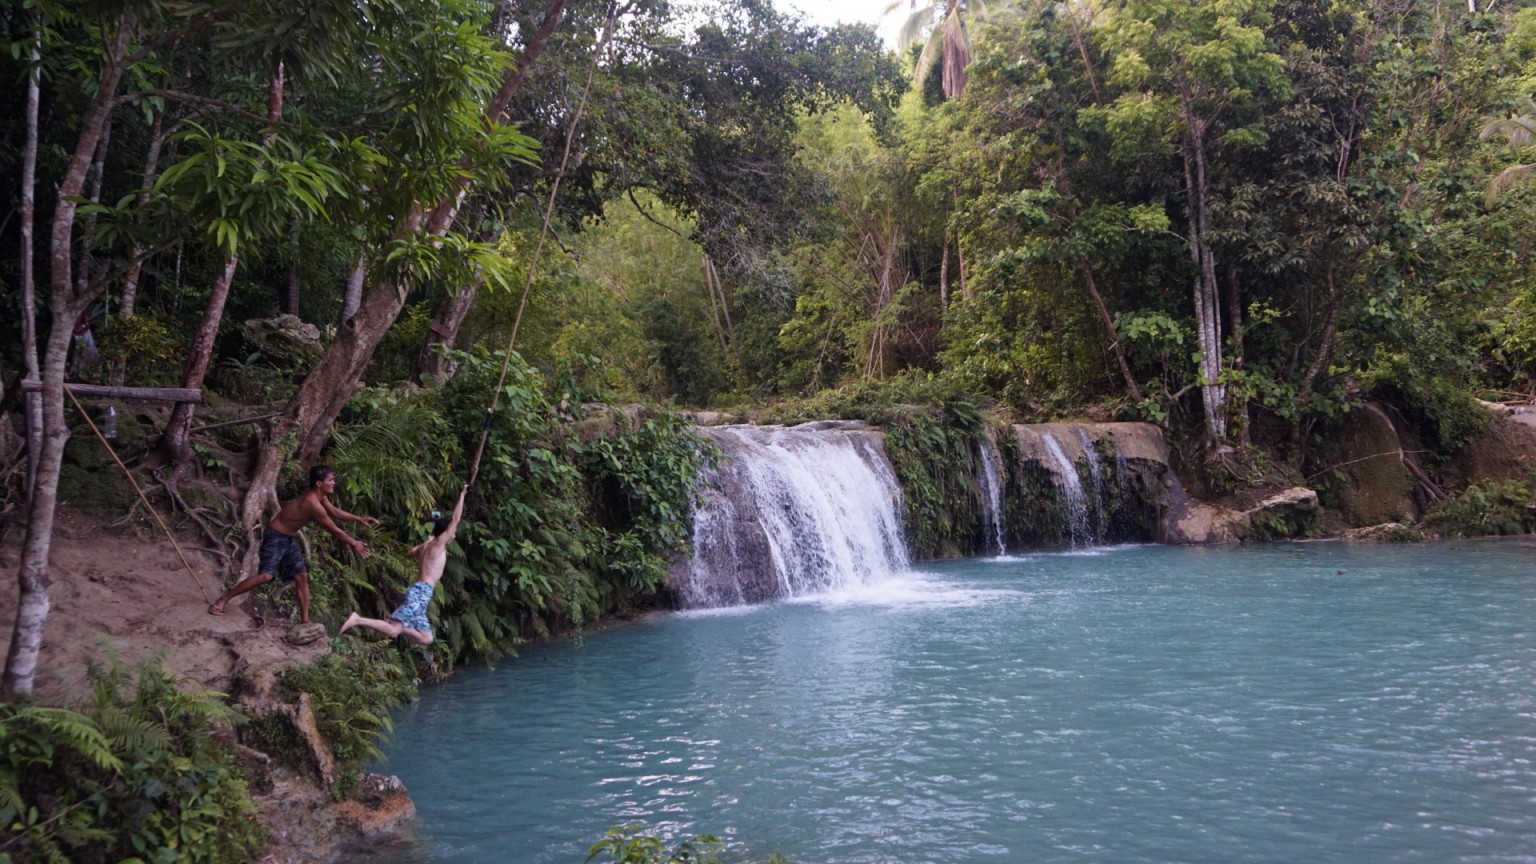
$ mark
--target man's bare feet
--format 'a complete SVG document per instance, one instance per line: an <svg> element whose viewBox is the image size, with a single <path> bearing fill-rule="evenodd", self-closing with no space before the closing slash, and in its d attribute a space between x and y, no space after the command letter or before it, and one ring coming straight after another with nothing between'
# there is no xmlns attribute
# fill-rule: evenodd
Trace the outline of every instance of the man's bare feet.
<svg viewBox="0 0 1536 864"><path fill-rule="evenodd" d="M225 613L225 602L216 601L210 603L207 610L210 615L221 616Z"/></svg>
<svg viewBox="0 0 1536 864"><path fill-rule="evenodd" d="M349 629L356 625L357 621L360 616L355 612L351 612L342 625L339 627L338 634L346 632Z"/></svg>

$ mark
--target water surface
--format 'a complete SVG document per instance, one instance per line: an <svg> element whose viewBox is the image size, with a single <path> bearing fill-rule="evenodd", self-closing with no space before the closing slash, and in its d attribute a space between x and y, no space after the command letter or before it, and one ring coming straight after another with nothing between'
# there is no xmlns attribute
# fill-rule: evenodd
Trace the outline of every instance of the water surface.
<svg viewBox="0 0 1536 864"><path fill-rule="evenodd" d="M731 843L727 861L754 861L778 851L796 862L1369 862L1536 861L1536 541L1516 540L1399 546L1314 543L1219 549L1137 547L933 565L876 586L779 605L659 616L463 674L400 711L385 770L400 775L418 805L423 841L402 860L426 862L577 862L609 826L639 821L670 837L712 832Z"/></svg>

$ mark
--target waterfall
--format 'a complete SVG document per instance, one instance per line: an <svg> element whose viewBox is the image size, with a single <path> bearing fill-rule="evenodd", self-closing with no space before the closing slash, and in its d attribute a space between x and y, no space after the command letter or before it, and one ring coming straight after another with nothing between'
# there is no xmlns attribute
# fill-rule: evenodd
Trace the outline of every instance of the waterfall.
<svg viewBox="0 0 1536 864"><path fill-rule="evenodd" d="M1067 528L1072 547L1090 544L1093 539L1088 506L1080 478L1074 463L1066 454L1059 440L1049 431L1042 431L1042 439L1053 466L1068 523Z"/></svg>
<svg viewBox="0 0 1536 864"><path fill-rule="evenodd" d="M982 471L980 477L980 484L987 503L987 512L991 520L996 548L998 556L1006 554L1006 548L1002 510L1002 485L998 459L993 453L994 444L983 437L978 446Z"/></svg>
<svg viewBox="0 0 1536 864"><path fill-rule="evenodd" d="M1085 426L1078 425L1073 427L1077 439L1082 448L1083 454L1086 461L1093 489L1091 513L1093 529L1091 535L1094 543L1101 543L1106 531L1106 504L1102 464L1089 431Z"/></svg>
<svg viewBox="0 0 1536 864"><path fill-rule="evenodd" d="M875 433L856 424L818 423L795 427L722 426L699 430L719 444L725 455L707 484L694 516L693 557L674 570L672 584L683 607L704 608L747 604L824 592L831 589L875 582L908 568L908 555L903 541L900 488Z"/></svg>

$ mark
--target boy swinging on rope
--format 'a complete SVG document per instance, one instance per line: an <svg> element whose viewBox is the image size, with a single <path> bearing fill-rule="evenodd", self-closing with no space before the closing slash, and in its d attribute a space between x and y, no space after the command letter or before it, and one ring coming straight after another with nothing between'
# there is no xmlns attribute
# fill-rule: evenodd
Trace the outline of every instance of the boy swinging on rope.
<svg viewBox="0 0 1536 864"><path fill-rule="evenodd" d="M468 485L462 488L450 519L439 518L434 525L433 535L407 553L420 561L419 580L410 586L404 602L385 620L362 617L355 612L350 613L338 632L343 633L355 626L362 626L385 634L390 637L406 636L423 645L430 645L435 639L430 621L427 616L427 609L435 588L445 569L448 547L454 539L463 512Z"/></svg>
<svg viewBox="0 0 1536 864"><path fill-rule="evenodd" d="M209 605L208 612L213 615L223 615L230 600L271 580L278 574L284 582L295 581L300 610L301 624L308 624L310 596L307 567L295 538L298 532L310 522L315 521L351 548L362 558L368 558L370 553L366 543L352 538L336 525L336 520L344 519L369 525L378 525L378 518L358 516L344 511L330 502L329 497L335 491L337 479L334 469L320 464L309 469L309 486L300 496L281 508L268 524L262 539L258 572L233 586Z"/></svg>

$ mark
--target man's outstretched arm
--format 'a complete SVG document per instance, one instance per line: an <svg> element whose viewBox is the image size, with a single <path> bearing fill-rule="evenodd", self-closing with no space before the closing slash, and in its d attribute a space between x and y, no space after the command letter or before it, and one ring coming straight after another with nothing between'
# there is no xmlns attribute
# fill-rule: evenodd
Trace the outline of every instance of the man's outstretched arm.
<svg viewBox="0 0 1536 864"><path fill-rule="evenodd" d="M327 498L321 497L322 506L333 519L345 519L362 523L371 527L380 523L376 517L355 515L341 509Z"/></svg>
<svg viewBox="0 0 1536 864"><path fill-rule="evenodd" d="M453 540L462 517L468 488L467 484L462 487L448 526L443 535L443 542L445 546Z"/></svg>
<svg viewBox="0 0 1536 864"><path fill-rule="evenodd" d="M319 497L319 502L313 506L309 515L315 521L351 548L360 556L365 558L369 556L368 546L360 540L352 538L335 523L327 511L325 499Z"/></svg>

